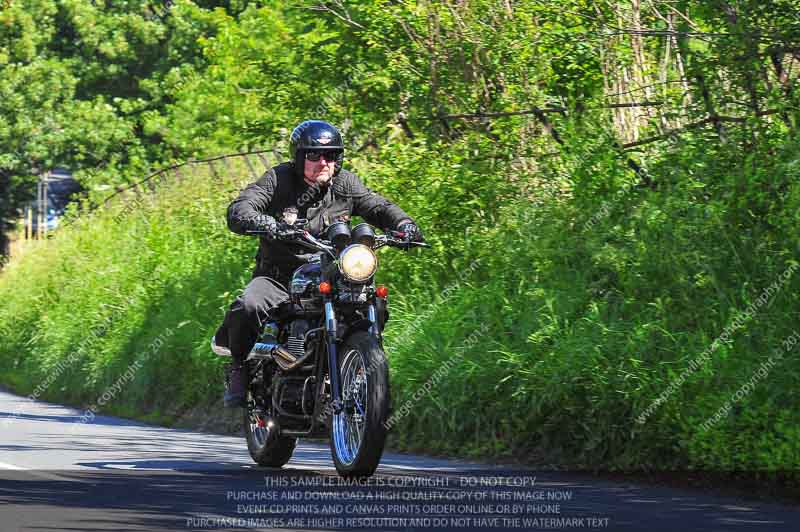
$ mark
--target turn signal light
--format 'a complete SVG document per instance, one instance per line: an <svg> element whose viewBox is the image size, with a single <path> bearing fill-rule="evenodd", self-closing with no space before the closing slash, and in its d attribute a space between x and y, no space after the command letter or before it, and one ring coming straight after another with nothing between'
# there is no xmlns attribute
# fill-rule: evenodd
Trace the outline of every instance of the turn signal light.
<svg viewBox="0 0 800 532"><path fill-rule="evenodd" d="M324 281L320 283L319 288L319 292L323 294L330 294L332 290L332 288L331 284L327 281Z"/></svg>
<svg viewBox="0 0 800 532"><path fill-rule="evenodd" d="M385 298L388 296L388 289L385 285L381 285L376 288L376 294L378 297Z"/></svg>

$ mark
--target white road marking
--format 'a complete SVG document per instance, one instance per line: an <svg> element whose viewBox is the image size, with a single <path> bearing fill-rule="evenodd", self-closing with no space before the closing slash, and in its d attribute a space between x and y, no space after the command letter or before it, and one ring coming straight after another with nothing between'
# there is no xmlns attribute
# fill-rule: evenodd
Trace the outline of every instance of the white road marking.
<svg viewBox="0 0 800 532"><path fill-rule="evenodd" d="M164 468L144 467L138 466L134 464L125 464L107 463L102 465L103 468L106 468L122 470L136 470L140 471L144 470L149 471L176 471L175 469L169 468Z"/></svg>
<svg viewBox="0 0 800 532"><path fill-rule="evenodd" d="M0 462L0 469L19 471L24 472L29 475L50 480L56 481L79 482L79 480L60 476L55 474L37 470L29 469L11 464Z"/></svg>

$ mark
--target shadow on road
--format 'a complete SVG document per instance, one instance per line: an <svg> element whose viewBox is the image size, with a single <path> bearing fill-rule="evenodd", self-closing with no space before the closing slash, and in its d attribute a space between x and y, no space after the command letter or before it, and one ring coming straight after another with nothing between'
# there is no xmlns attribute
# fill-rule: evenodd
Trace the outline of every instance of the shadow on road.
<svg viewBox="0 0 800 532"><path fill-rule="evenodd" d="M453 530L478 529L508 530L585 529L686 531L693 530L793 530L800 513L784 508L767 509L726 504L710 499L700 500L671 491L590 483L565 474L548 474L546 479L515 473L463 471L427 474L386 471L366 481L345 481L333 473L313 471L313 463L291 462L287 469L237 467L206 469L193 460L145 460L122 462L88 462L77 464L91 470L33 471L7 471L0 480L0 520L11 529L38 530L140 530L263 529L279 527L312 530L368 528L382 530L418 529ZM44 473L58 476L61 480L36 478Z"/></svg>

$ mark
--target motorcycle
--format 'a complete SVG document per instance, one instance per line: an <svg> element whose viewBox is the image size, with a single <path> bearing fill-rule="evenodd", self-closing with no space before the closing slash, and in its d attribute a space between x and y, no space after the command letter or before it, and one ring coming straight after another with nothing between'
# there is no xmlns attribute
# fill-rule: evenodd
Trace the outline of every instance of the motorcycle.
<svg viewBox="0 0 800 532"><path fill-rule="evenodd" d="M406 250L414 247L430 247L426 243L406 242L398 231L377 235L371 225L362 222L351 230L348 223L339 221L328 227L323 240L303 229L306 220L299 220L278 232L276 239L301 245L312 250L311 260L294 271L289 285L290 309L287 318L266 323L257 342L245 360L246 406L243 410L243 423L249 454L260 466L281 467L290 460L299 437L328 437L334 465L340 476L347 478L371 477L379 464L388 431L386 424L390 414L389 368L383 345L383 332L387 314L387 288L373 283L378 264L376 250L386 245ZM230 356L230 351L212 341L212 351L221 356Z"/></svg>

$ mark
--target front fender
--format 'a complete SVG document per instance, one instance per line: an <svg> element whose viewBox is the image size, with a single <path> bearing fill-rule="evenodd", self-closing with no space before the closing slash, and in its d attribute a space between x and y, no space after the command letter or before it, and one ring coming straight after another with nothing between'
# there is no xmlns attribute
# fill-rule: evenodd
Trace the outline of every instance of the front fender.
<svg viewBox="0 0 800 532"><path fill-rule="evenodd" d="M369 331L373 324L369 319L359 319L352 323L347 326L343 334L341 339L342 343L346 341L349 336L358 331Z"/></svg>

